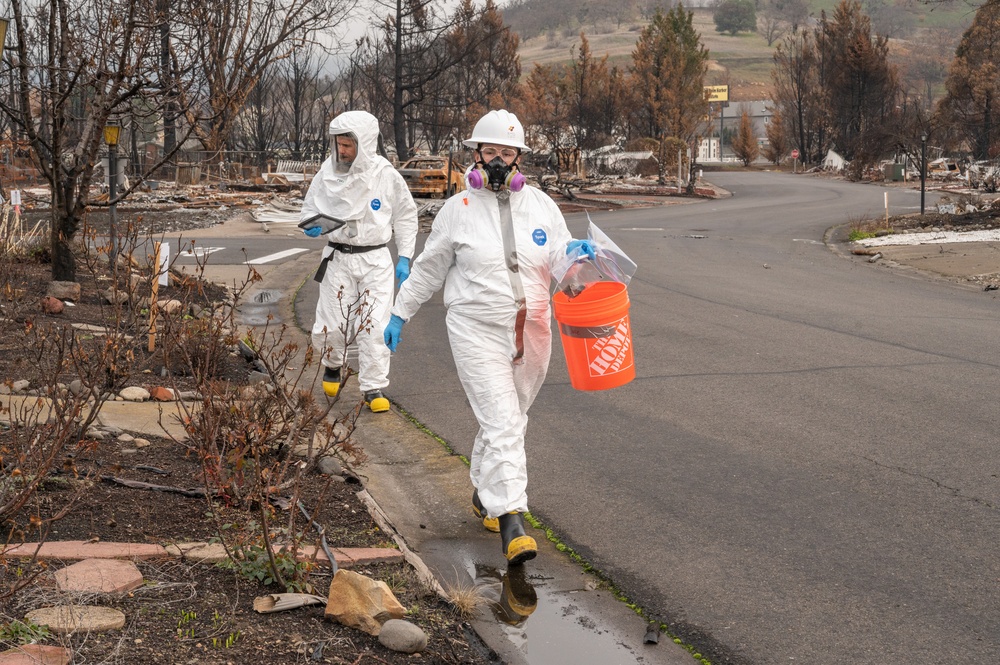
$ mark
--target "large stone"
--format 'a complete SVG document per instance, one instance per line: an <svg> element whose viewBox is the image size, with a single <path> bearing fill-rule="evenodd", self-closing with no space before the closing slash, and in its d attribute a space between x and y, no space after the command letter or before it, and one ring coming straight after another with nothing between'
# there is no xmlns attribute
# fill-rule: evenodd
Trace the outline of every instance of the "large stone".
<svg viewBox="0 0 1000 665"><path fill-rule="evenodd" d="M62 314L65 308L65 305L63 301L57 298L50 296L44 296L41 301L41 308L44 313L50 315L57 315Z"/></svg>
<svg viewBox="0 0 1000 665"><path fill-rule="evenodd" d="M249 374L248 381L251 384L258 384L267 382L271 380L270 375L266 373L257 371L254 371Z"/></svg>
<svg viewBox="0 0 1000 665"><path fill-rule="evenodd" d="M68 665L72 659L72 652L68 649L62 647L34 644L26 644L0 653L0 665Z"/></svg>
<svg viewBox="0 0 1000 665"><path fill-rule="evenodd" d="M130 561L110 559L86 559L56 571L54 575L57 586L60 590L70 592L111 593L123 593L140 587L143 582L143 576L134 563Z"/></svg>
<svg viewBox="0 0 1000 665"><path fill-rule="evenodd" d="M76 605L63 605L65 606L40 608L27 613L25 618L38 625L46 626L51 632L61 635L65 634L103 632L121 629L125 624L125 615L121 612L112 608L98 606Z"/></svg>
<svg viewBox="0 0 1000 665"><path fill-rule="evenodd" d="M339 476L343 475L343 469L339 461L335 457L329 456L322 456L318 462L317 466L320 473L327 475L334 475Z"/></svg>
<svg viewBox="0 0 1000 665"><path fill-rule="evenodd" d="M349 570L338 570L334 576L328 595L325 617L374 636L379 635L383 623L391 619L400 619L405 615L405 609L395 597L385 582L374 580Z"/></svg>
<svg viewBox="0 0 1000 665"><path fill-rule="evenodd" d="M163 402L176 400L176 395L173 389L162 386L151 386L149 390L150 397L154 400Z"/></svg>
<svg viewBox="0 0 1000 665"><path fill-rule="evenodd" d="M242 357L249 362L255 360L257 356L256 352L242 339L238 341L237 348Z"/></svg>
<svg viewBox="0 0 1000 665"><path fill-rule="evenodd" d="M118 306L126 304L129 300L129 296L128 292L119 289L109 288L101 292L101 295L104 302L113 306Z"/></svg>
<svg viewBox="0 0 1000 665"><path fill-rule="evenodd" d="M123 400L133 402L142 402L148 400L150 397L150 393L146 389L136 386L131 386L123 389L119 394Z"/></svg>
<svg viewBox="0 0 1000 665"><path fill-rule="evenodd" d="M75 302L79 302L81 294L81 285L75 282L61 281L53 281L49 283L47 290L47 295L62 300L69 300Z"/></svg>
<svg viewBox="0 0 1000 665"><path fill-rule="evenodd" d="M390 619L384 623L378 637L379 642L387 648L397 652L411 654L421 651L426 648L428 640L426 633L416 625L404 620L396 619Z"/></svg>
<svg viewBox="0 0 1000 665"><path fill-rule="evenodd" d="M183 303L180 301L175 299L159 300L157 304L158 309L165 314L170 315L175 315L181 312L183 308Z"/></svg>

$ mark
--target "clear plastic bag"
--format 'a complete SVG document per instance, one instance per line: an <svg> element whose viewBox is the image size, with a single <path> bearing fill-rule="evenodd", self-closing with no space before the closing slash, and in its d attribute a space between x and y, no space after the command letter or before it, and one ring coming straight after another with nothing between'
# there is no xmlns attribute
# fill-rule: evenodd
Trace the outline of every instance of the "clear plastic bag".
<svg viewBox="0 0 1000 665"><path fill-rule="evenodd" d="M595 252L596 258L592 261L583 251L578 248L562 257L553 267L552 273L557 285L557 290L564 292L570 298L577 296L590 284L606 280L619 282L628 285L638 266L602 231L590 219L588 212L589 225L587 238Z"/></svg>

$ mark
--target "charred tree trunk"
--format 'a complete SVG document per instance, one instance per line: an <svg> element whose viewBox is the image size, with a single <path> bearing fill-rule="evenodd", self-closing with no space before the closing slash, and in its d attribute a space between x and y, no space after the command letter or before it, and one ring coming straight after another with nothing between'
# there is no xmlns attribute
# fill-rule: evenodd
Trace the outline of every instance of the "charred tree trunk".
<svg viewBox="0 0 1000 665"><path fill-rule="evenodd" d="M164 154L170 154L176 146L176 119L178 115L172 72L172 63L170 53L170 33L169 12L170 4L169 0L158 0L161 22L159 26L160 48L160 88L166 92L163 107L163 144ZM174 179L174 169L172 165L167 165L164 174L166 179Z"/></svg>
<svg viewBox="0 0 1000 665"><path fill-rule="evenodd" d="M50 234L52 261L52 280L57 281L76 281L76 264L71 243L80 223L79 215L74 204L75 198L75 179L67 177L64 181L52 190L57 196L57 200L53 200L51 219L52 230Z"/></svg>
<svg viewBox="0 0 1000 665"><path fill-rule="evenodd" d="M402 31L401 27L403 18L402 0L396 0L396 21L394 67L393 120L394 138L398 161L402 163L409 159L409 151L407 142L404 106L404 91L402 45Z"/></svg>

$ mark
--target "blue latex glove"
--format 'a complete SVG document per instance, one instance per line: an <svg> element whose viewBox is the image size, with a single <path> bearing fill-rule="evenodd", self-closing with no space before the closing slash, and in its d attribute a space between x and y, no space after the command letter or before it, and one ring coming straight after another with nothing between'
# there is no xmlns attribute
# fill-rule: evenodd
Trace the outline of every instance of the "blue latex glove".
<svg viewBox="0 0 1000 665"><path fill-rule="evenodd" d="M405 323L403 319L396 315L391 315L390 321L386 326L384 330L384 341L388 348L394 353L398 344L402 339L401 334L402 328Z"/></svg>
<svg viewBox="0 0 1000 665"><path fill-rule="evenodd" d="M319 226L315 226L304 230L305 235L312 238L318 238L322 233L322 228Z"/></svg>
<svg viewBox="0 0 1000 665"><path fill-rule="evenodd" d="M410 258L400 256L395 269L395 277L400 285L407 279L410 273Z"/></svg>
<svg viewBox="0 0 1000 665"><path fill-rule="evenodd" d="M574 252L574 250L579 249L581 253L586 254L592 261L596 259L596 252L589 240L583 240L575 239L568 242L566 253L570 254Z"/></svg>

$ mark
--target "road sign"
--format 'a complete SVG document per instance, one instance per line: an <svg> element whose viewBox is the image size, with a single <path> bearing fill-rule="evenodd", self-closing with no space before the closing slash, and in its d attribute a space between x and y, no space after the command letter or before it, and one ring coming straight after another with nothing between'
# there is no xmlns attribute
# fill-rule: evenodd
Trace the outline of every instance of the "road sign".
<svg viewBox="0 0 1000 665"><path fill-rule="evenodd" d="M705 96L707 102L728 102L728 95L729 89L728 85L720 85L718 86L704 86Z"/></svg>
<svg viewBox="0 0 1000 665"><path fill-rule="evenodd" d="M791 155L793 159L798 159L800 153L799 153L798 149L794 149L791 151Z"/></svg>

